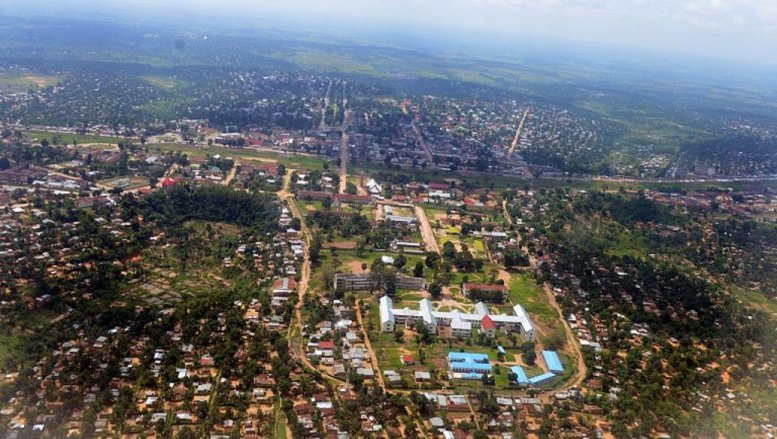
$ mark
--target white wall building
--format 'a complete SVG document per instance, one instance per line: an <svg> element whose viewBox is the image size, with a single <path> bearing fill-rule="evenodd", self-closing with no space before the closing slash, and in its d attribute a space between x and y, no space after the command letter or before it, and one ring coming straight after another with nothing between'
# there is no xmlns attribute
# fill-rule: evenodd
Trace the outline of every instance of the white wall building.
<svg viewBox="0 0 777 439"><path fill-rule="evenodd" d="M452 337L463 337L468 336L472 329L480 329L485 315L493 322L497 329L507 332L520 332L526 341L536 341L536 329L526 311L520 304L513 307L514 315L500 314L491 314L486 305L480 301L475 307L476 314L463 313L457 310L446 312L434 311L432 304L428 299L421 299L418 310L408 308L398 309L393 308L393 301L387 296L380 298L380 308L381 328L382 332L393 332L398 324L404 324L407 328L419 324L424 324L433 333L437 333L438 327L450 327Z"/></svg>

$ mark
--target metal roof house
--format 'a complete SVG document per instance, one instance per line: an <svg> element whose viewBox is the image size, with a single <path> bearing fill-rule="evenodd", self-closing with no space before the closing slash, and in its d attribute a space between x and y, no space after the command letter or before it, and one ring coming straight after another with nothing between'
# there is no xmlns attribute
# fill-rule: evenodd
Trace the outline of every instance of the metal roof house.
<svg viewBox="0 0 777 439"><path fill-rule="evenodd" d="M518 366L512 366L510 370L513 373L517 375L516 382L519 386L525 387L529 384L529 380L525 372L522 367Z"/></svg>
<svg viewBox="0 0 777 439"><path fill-rule="evenodd" d="M449 369L454 372L467 373L491 373L492 369L488 355L483 354L460 352L450 352L448 355L448 359Z"/></svg>
<svg viewBox="0 0 777 439"><path fill-rule="evenodd" d="M529 384L536 386L541 385L551 380L556 377L556 375L552 373L546 373L541 375L540 375L533 378L529 379Z"/></svg>
<svg viewBox="0 0 777 439"><path fill-rule="evenodd" d="M565 372L562 364L556 352L555 351L543 350L542 353L543 358L550 372L556 375L561 375Z"/></svg>

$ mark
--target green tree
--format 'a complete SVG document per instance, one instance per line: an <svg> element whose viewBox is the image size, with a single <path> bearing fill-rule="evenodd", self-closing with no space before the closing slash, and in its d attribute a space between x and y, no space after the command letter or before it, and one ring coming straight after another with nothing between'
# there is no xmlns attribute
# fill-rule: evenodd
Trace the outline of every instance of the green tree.
<svg viewBox="0 0 777 439"><path fill-rule="evenodd" d="M565 346L566 342L566 333L562 327L555 329L549 336L547 336L543 343L545 348L551 350L557 350L561 349Z"/></svg>
<svg viewBox="0 0 777 439"><path fill-rule="evenodd" d="M393 265L399 270L400 270L406 265L407 261L406 257L402 254L401 254L394 260Z"/></svg>
<svg viewBox="0 0 777 439"><path fill-rule="evenodd" d="M424 268L424 264L421 261L417 262L413 270L413 276L418 278L423 277Z"/></svg>
<svg viewBox="0 0 777 439"><path fill-rule="evenodd" d="M425 263L426 267L433 269L435 268L437 264L440 260L440 256L436 253L429 253L426 257L425 259Z"/></svg>
<svg viewBox="0 0 777 439"><path fill-rule="evenodd" d="M432 298L436 300L440 298L441 297L442 289L442 285L436 282L433 282L429 285L428 290Z"/></svg>
<svg viewBox="0 0 777 439"><path fill-rule="evenodd" d="M457 253L456 249L454 245L451 241L446 241L443 245L442 252L442 256L447 259L450 260L455 260Z"/></svg>

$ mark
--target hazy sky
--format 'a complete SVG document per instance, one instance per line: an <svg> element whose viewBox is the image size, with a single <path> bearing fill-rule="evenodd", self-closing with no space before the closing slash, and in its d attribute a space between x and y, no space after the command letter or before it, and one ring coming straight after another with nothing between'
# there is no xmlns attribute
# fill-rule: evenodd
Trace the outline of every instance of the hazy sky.
<svg viewBox="0 0 777 439"><path fill-rule="evenodd" d="M373 23L383 25L440 28L489 31L519 35L551 36L578 41L591 41L699 54L772 64L777 63L777 0L380 0L157 0L114 0L110 2L90 0L57 0L55 6L76 8L76 4L98 11L105 8L140 9L146 12L161 9L228 18L236 15L248 20L254 13L259 24L263 13L288 17L325 18L324 23L350 22L362 25ZM30 2L0 0L0 4L45 8L47 0ZM10 14L14 8L2 7Z"/></svg>

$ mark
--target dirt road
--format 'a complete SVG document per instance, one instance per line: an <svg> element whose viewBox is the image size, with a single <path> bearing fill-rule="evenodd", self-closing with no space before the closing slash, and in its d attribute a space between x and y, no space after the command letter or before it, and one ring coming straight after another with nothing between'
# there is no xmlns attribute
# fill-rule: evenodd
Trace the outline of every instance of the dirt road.
<svg viewBox="0 0 777 439"><path fill-rule="evenodd" d="M514 139L508 152L508 156L512 156L519 142L521 133L523 129L525 122L530 110L531 109L527 108L524 113L517 129Z"/></svg>
<svg viewBox="0 0 777 439"><path fill-rule="evenodd" d="M341 153L340 174L340 186L339 191L341 194L345 193L347 186L347 168L349 157L348 142L349 144L349 135L344 131L343 131L341 139L340 149Z"/></svg>
<svg viewBox="0 0 777 439"><path fill-rule="evenodd" d="M240 164L239 161L236 161L227 176L222 182L221 184L224 186L228 186L235 177L237 172L237 169Z"/></svg>
<svg viewBox="0 0 777 439"><path fill-rule="evenodd" d="M572 330L556 300L555 295L549 283L545 282L542 287L550 305L557 311L559 320L565 331L567 341L567 345L577 363L577 368L576 375L560 388L552 390L554 393L572 388L581 385L587 374L587 368L584 361L580 345L576 335ZM536 258L530 253L526 244L521 240L519 244L529 259L532 269L536 270L538 266ZM511 224L513 220L508 213L506 199L503 202L503 209L506 220ZM509 273L500 271L500 279L504 275L509 275Z"/></svg>
<svg viewBox="0 0 777 439"><path fill-rule="evenodd" d="M433 231L430 225L425 212L420 206L414 206L415 212L426 248L427 252L432 252L440 254L440 249Z"/></svg>
<svg viewBox="0 0 777 439"><path fill-rule="evenodd" d="M372 368L377 371L377 377L380 384L384 391L387 389L384 380L383 376L380 370L378 360L370 341L364 325L362 316L361 307L362 301L358 299L356 303L357 315L357 320L361 330L365 344L371 360Z"/></svg>
<svg viewBox="0 0 777 439"><path fill-rule="evenodd" d="M507 209L507 200L503 200L502 203L503 213L505 218L509 225L513 225L513 220Z"/></svg>
<svg viewBox="0 0 777 439"><path fill-rule="evenodd" d="M427 168L433 168L434 166L433 155L431 150L428 146L424 139L422 134L415 121L412 122L412 127L416 135L417 139L419 143L422 147L427 157L428 163Z"/></svg>

